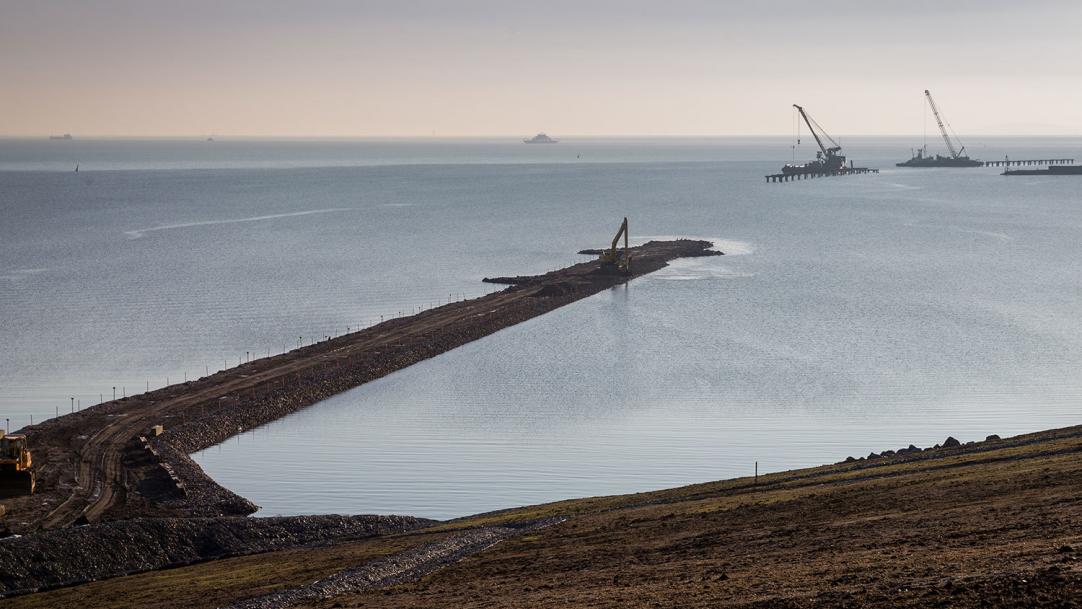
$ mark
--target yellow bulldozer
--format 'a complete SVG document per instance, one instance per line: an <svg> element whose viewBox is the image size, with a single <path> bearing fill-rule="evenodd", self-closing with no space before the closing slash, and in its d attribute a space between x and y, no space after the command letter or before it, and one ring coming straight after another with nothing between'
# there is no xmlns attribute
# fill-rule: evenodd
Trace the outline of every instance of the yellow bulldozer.
<svg viewBox="0 0 1082 609"><path fill-rule="evenodd" d="M603 269L616 271L625 274L630 274L631 259L631 255L628 251L628 219L625 217L609 248L601 250L600 259ZM623 251L619 252L617 248L622 235L624 242Z"/></svg>
<svg viewBox="0 0 1082 609"><path fill-rule="evenodd" d="M27 447L27 436L20 434L7 434L5 430L0 430L0 496L7 497L29 494L33 494L35 487L35 476L31 468L32 464L31 452Z"/></svg>

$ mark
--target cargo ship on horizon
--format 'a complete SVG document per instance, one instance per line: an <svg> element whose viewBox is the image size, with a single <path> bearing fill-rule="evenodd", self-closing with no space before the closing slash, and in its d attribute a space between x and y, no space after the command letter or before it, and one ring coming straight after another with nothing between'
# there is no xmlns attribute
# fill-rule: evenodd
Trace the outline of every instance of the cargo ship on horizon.
<svg viewBox="0 0 1082 609"><path fill-rule="evenodd" d="M531 144L553 144L558 143L558 141L548 136L543 132L542 132L531 138L527 138L523 140L524 143Z"/></svg>

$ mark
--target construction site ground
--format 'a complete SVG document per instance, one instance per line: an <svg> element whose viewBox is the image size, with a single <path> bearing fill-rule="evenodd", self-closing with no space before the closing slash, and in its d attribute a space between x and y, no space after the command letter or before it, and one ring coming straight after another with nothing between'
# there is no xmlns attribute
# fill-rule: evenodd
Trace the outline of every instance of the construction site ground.
<svg viewBox="0 0 1082 609"><path fill-rule="evenodd" d="M226 606L331 608L560 607L750 607L758 608L851 607L1079 607L1082 595L1082 426L1005 439L907 452L903 454L764 475L631 495L582 499L504 511L435 525L416 532L314 548L280 551L107 580L7 600L5 606L22 609L69 606L83 608L149 606L176 609ZM471 533L491 536L515 523L546 523L457 554L444 552L434 570L421 568L433 545ZM352 577L364 580L352 587L321 587L316 580L347 581ZM288 600L283 604L265 603L273 592Z"/></svg>

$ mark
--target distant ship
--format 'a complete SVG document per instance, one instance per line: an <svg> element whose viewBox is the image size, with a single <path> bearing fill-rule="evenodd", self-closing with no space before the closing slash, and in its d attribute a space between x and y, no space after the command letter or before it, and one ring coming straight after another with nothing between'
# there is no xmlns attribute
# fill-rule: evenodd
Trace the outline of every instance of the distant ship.
<svg viewBox="0 0 1082 609"><path fill-rule="evenodd" d="M554 144L559 142L542 132L531 138L523 139L524 143L531 144Z"/></svg>
<svg viewBox="0 0 1082 609"><path fill-rule="evenodd" d="M49 140L72 140L73 138L70 133L66 133L63 135L55 135L49 136Z"/></svg>
<svg viewBox="0 0 1082 609"><path fill-rule="evenodd" d="M914 167L918 168L939 167L979 167L985 164L979 160L971 159L965 155L965 145L956 148L941 117L937 107L929 91L925 89L925 95L929 106L934 114L937 124L949 153L949 157L937 154L933 156L928 156L926 144L917 150L908 161L896 163L897 167Z"/></svg>

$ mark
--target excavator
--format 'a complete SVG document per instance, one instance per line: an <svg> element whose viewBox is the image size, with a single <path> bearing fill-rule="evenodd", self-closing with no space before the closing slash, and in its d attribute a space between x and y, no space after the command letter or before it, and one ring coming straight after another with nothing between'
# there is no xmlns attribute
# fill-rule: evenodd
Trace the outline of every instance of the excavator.
<svg viewBox="0 0 1082 609"><path fill-rule="evenodd" d="M5 497L32 494L35 488L35 475L31 468L32 464L31 453L27 447L27 436L20 434L7 434L5 430L0 430L0 496Z"/></svg>
<svg viewBox="0 0 1082 609"><path fill-rule="evenodd" d="M631 259L632 257L628 250L628 219L625 217L609 248L601 250L600 256L601 268L606 271L614 271L625 274L630 274ZM617 246L622 235L624 242L622 254L618 253Z"/></svg>

